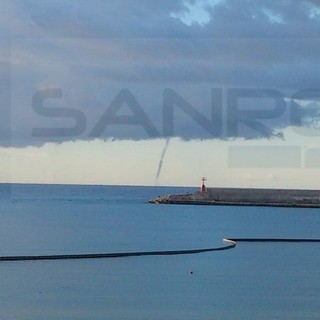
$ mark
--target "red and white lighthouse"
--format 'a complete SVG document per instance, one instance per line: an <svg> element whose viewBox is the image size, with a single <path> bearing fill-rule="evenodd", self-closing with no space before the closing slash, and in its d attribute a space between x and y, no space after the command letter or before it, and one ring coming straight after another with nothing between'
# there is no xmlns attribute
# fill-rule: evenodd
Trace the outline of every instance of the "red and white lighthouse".
<svg viewBox="0 0 320 320"><path fill-rule="evenodd" d="M202 184L200 188L200 192L206 192L205 180L206 181L207 180L203 175L202 180Z"/></svg>

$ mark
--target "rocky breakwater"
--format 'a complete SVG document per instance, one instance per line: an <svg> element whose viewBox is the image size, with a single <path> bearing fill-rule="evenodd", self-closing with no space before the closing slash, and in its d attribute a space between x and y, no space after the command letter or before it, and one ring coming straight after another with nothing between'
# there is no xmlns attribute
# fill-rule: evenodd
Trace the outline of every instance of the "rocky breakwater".
<svg viewBox="0 0 320 320"><path fill-rule="evenodd" d="M214 200L210 198L209 194L208 193L196 192L197 193L189 194L177 194L161 195L155 198L150 200L149 203L156 204L214 204Z"/></svg>
<svg viewBox="0 0 320 320"><path fill-rule="evenodd" d="M211 188L203 192L197 192L190 194L180 194L162 195L150 200L149 202L155 204L183 204L206 205L236 205L259 206L272 206L297 207L320 208L320 191L318 190L281 189L265 189L243 188Z"/></svg>

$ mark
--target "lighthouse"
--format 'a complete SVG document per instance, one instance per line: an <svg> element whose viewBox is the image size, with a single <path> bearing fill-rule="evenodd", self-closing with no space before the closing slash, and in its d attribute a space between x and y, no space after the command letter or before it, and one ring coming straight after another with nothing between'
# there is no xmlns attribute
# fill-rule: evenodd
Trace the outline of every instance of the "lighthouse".
<svg viewBox="0 0 320 320"><path fill-rule="evenodd" d="M203 175L202 180L202 184L200 188L200 192L206 192L205 180L206 181L207 180Z"/></svg>

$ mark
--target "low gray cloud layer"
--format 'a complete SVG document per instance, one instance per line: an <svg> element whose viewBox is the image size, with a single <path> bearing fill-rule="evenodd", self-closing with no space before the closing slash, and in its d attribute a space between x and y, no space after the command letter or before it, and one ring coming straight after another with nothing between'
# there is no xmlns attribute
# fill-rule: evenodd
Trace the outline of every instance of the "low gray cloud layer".
<svg viewBox="0 0 320 320"><path fill-rule="evenodd" d="M317 1L231 0L164 1L132 0L99 1L9 1L1 0L0 31L0 91L2 96L1 145L35 145L50 141L62 141L76 139L113 138L145 139L166 136L179 136L185 139L243 137L248 139L266 137L281 137L281 129L291 125L310 125L318 122L303 121L304 117L318 118L316 101L320 95L319 58L320 7ZM299 105L299 100L307 100L307 104Z"/></svg>

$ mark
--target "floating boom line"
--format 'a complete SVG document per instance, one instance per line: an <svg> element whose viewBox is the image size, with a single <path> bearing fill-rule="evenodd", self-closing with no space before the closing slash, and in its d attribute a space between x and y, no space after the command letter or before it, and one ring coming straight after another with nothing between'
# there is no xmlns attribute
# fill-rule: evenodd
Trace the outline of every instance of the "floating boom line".
<svg viewBox="0 0 320 320"><path fill-rule="evenodd" d="M74 254L54 255L34 255L12 256L0 256L0 262L17 261L28 261L51 260L65 260L88 259L105 259L120 258L131 257L154 256L186 255L189 254L197 254L216 251L222 251L231 249L235 248L238 242L253 242L260 243L258 242L289 243L320 243L320 239L303 239L269 238L224 238L223 241L229 244L227 245L218 247L210 248L191 249L183 250L174 250L152 251L123 252L105 253Z"/></svg>

